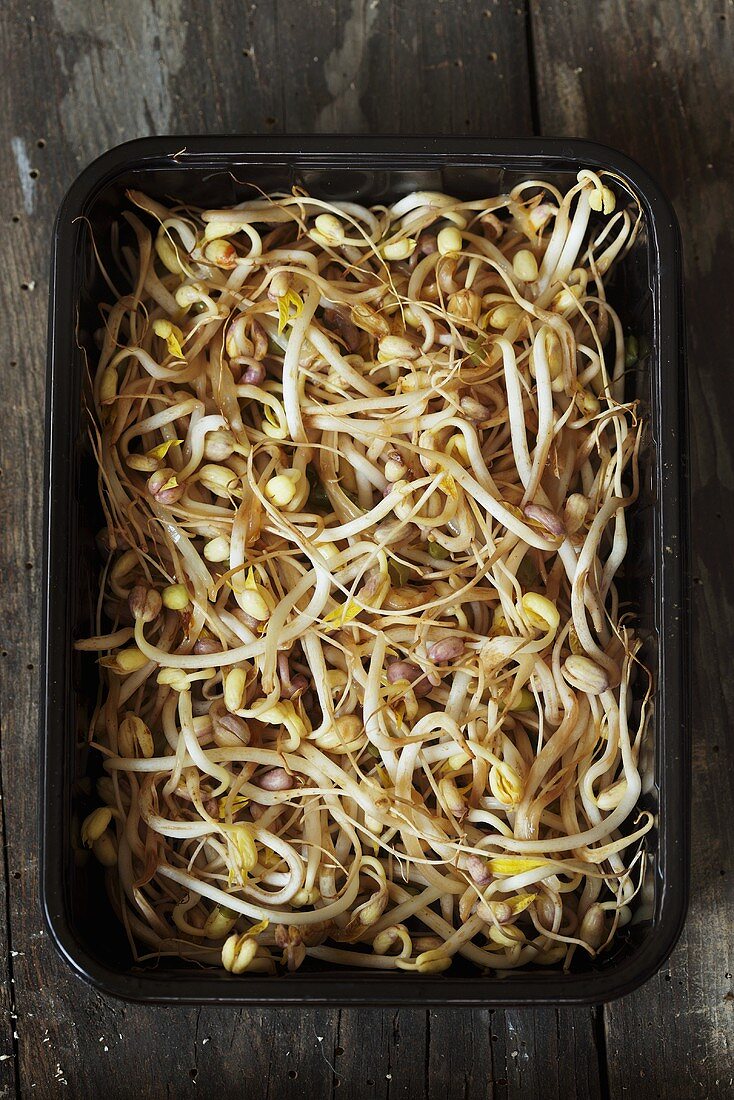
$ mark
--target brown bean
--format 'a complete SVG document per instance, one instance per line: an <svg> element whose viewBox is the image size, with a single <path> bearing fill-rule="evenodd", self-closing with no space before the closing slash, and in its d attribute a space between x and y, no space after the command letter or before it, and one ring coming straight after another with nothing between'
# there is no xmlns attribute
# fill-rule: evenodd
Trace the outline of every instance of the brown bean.
<svg viewBox="0 0 734 1100"><path fill-rule="evenodd" d="M265 381L266 371L264 366L258 362L247 366L240 379L240 383L259 386Z"/></svg>
<svg viewBox="0 0 734 1100"><path fill-rule="evenodd" d="M539 523L544 527L552 534L559 537L565 537L566 533L566 528L562 518L550 509L540 505L530 502L523 507L524 514L530 519Z"/></svg>
<svg viewBox="0 0 734 1100"><path fill-rule="evenodd" d="M425 676L423 670L412 662L404 661L394 661L387 667L387 678L389 683L393 684L403 681L409 682L417 697L425 696L432 690L432 686Z"/></svg>
<svg viewBox="0 0 734 1100"><path fill-rule="evenodd" d="M466 869L469 873L473 881L478 885L486 885L492 881L493 876L484 860L474 854L470 854L466 859Z"/></svg>
<svg viewBox="0 0 734 1100"><path fill-rule="evenodd" d="M455 637L451 637L442 639L431 645L428 651L428 656L430 660L438 664L446 664L457 659L463 655L465 647L462 639Z"/></svg>
<svg viewBox="0 0 734 1100"><path fill-rule="evenodd" d="M309 687L309 682L306 677L301 674L297 674L287 685L283 683L281 693L282 697L293 701L299 699Z"/></svg>
<svg viewBox="0 0 734 1100"><path fill-rule="evenodd" d="M164 468L152 474L147 483L148 490L158 503L165 505L170 505L177 502L183 494L185 487L177 483L165 488L169 481L175 480L175 471L171 468Z"/></svg>
<svg viewBox="0 0 734 1100"><path fill-rule="evenodd" d="M212 723L215 743L221 747L247 745L250 740L250 732L247 722L239 716L227 712L222 701L218 701L210 707L209 713Z"/></svg>
<svg viewBox="0 0 734 1100"><path fill-rule="evenodd" d="M606 936L605 921L605 912L599 904L594 903L588 909L581 922L578 938L583 940L595 949L601 946Z"/></svg>
<svg viewBox="0 0 734 1100"><path fill-rule="evenodd" d="M161 611L162 603L160 594L155 590L142 585L136 585L131 591L128 598L128 602L130 610L135 619L141 618L144 623L152 622Z"/></svg>
<svg viewBox="0 0 734 1100"><path fill-rule="evenodd" d="M258 321L253 320L251 326L250 333L254 346L254 358L259 361L264 358L268 350L268 337L262 325Z"/></svg>
<svg viewBox="0 0 734 1100"><path fill-rule="evenodd" d="M359 347L361 339L359 330L348 316L340 310L335 308L326 308L323 312L322 320L325 326L340 337L350 354L356 352Z"/></svg>
<svg viewBox="0 0 734 1100"><path fill-rule="evenodd" d="M267 771L259 776L253 779L253 784L259 786L261 789L271 791L281 791L293 789L296 784L295 776L289 775L282 767L277 767Z"/></svg>

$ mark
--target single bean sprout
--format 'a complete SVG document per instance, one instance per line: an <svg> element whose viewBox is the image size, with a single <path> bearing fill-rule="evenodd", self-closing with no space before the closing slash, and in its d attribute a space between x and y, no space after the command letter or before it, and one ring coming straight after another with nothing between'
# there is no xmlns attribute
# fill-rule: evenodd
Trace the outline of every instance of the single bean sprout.
<svg viewBox="0 0 734 1100"><path fill-rule="evenodd" d="M650 814L634 815L641 787L638 758L649 715L648 694L633 707L631 685L640 644L614 586L627 546L626 512L637 496L640 420L624 396L625 349L621 322L605 296L608 272L634 241L638 218L618 205L610 181L584 170L565 195L535 179L493 198L466 201L427 190L372 209L302 193L257 196L224 211L165 205L135 191L112 243L128 291L103 308L91 430L105 523L97 541L106 559L94 635L76 648L100 654L102 686L89 737L104 762L97 806L85 821L80 836L105 868L110 896L138 958L173 956L239 973L297 969L305 959L382 970L443 973L459 955L486 972L536 965L570 967L575 954L598 955L628 920L644 862L638 843L651 826Z"/></svg>

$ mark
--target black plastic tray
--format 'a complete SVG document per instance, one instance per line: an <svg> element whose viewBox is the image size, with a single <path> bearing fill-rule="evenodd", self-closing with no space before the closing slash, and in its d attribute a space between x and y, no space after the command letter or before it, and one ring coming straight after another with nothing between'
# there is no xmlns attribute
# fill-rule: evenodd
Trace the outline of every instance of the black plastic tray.
<svg viewBox="0 0 734 1100"><path fill-rule="evenodd" d="M111 150L88 167L72 185L59 211L53 237L47 388L44 662L40 731L44 764L42 811L42 901L52 940L77 973L103 991L129 999L160 1002L293 1004L500 1005L601 1002L631 991L663 965L681 931L687 904L689 845L689 667L687 633L688 592L684 342L679 230L671 207L652 180L634 163L616 151L583 141L535 139L511 141L447 139L194 137L142 139ZM646 641L645 658L655 677L653 752L643 803L657 815L656 828L649 838L650 869L643 895L636 900L644 917L621 933L611 953L566 975L540 968L503 977L485 976L458 961L449 973L438 976L356 971L312 963L297 973L274 977L207 971L166 961L134 968L128 943L107 899L100 870L72 849L75 825L93 804L83 777L100 765L83 745L86 718L97 687L94 661L72 651L72 639L91 631L98 567L93 534L101 525L94 465L86 441L81 399L86 355L94 362L92 334L100 322L96 303L109 297L95 260L91 235L103 254L127 187L213 206L244 198L249 182L269 191L299 182L316 194L378 202L415 188L444 190L464 196L496 193L525 178L545 178L567 187L582 166L611 169L640 197L645 223L634 247L616 273L611 292L627 330L646 337L651 350L629 377L629 395L638 397L650 424L643 452L643 489L632 519L623 595L635 607Z"/></svg>

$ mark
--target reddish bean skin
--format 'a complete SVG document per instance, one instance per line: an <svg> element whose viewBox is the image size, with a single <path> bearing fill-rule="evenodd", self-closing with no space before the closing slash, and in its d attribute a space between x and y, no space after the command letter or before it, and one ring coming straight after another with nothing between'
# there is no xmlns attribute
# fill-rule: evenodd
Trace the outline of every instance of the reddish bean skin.
<svg viewBox="0 0 734 1100"><path fill-rule="evenodd" d="M264 773L252 782L263 790L274 791L281 791L293 789L295 785L295 778L287 773L283 768L276 767Z"/></svg>
<svg viewBox="0 0 734 1100"><path fill-rule="evenodd" d="M258 366L248 366L245 370L240 380L243 383L259 386L263 383L267 374L263 365L258 363Z"/></svg>
<svg viewBox="0 0 734 1100"><path fill-rule="evenodd" d="M524 506L524 512L527 517L541 523L550 533L559 537L565 536L567 532L562 519L553 511L543 506L531 503Z"/></svg>
<svg viewBox="0 0 734 1100"><path fill-rule="evenodd" d="M412 662L404 661L395 661L387 667L387 678L390 683L396 683L400 681L406 681L410 683L417 697L425 696L432 690L432 686L421 669Z"/></svg>
<svg viewBox="0 0 734 1100"><path fill-rule="evenodd" d="M438 664L447 664L463 655L465 647L461 638L445 638L433 644L428 651L428 658Z"/></svg>

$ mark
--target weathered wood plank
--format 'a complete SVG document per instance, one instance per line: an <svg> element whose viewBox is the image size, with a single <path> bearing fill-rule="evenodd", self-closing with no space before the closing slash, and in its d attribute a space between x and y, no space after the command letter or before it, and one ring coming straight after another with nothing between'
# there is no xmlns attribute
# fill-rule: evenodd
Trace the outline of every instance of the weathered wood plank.
<svg viewBox="0 0 734 1100"><path fill-rule="evenodd" d="M3 1013L0 1073L1 1095L12 1096L22 1075L26 1044L26 984L32 932L18 923L6 930L6 914L15 916L19 909L35 907L34 931L41 929L35 898L37 882L37 848L34 818L37 804L36 705L38 650L38 534L42 489L42 417L46 266L39 257L47 248L45 225L38 243L34 240L38 232L38 161L45 153L35 144L44 134L31 123L21 130L5 121L13 118L13 83L1 80L2 148L0 183L4 253L0 298L3 320L0 348L0 401L5 414L0 451L0 484L3 518L0 528L0 573L3 585L4 605L0 631L0 668L3 858L1 869L2 888ZM2 56L11 54L23 30L12 36L3 18ZM36 1042L41 1045L45 1024L38 1020L31 1023Z"/></svg>
<svg viewBox="0 0 734 1100"><path fill-rule="evenodd" d="M730 446L734 399L729 373L734 326L731 310L724 309L720 291L734 280L733 169L731 103L734 99L734 6L730 3L695 2L660 5L648 0L629 3L607 0L584 6L584 17L579 19L578 6L557 0L534 0L532 7L541 124L544 132L585 135L625 149L654 173L674 202L684 233L690 358L689 369L693 535L694 795L691 911L683 938L665 971L639 992L606 1010L610 1086L613 1097L633 1092L638 1097L713 1097L731 1093L734 1056L733 950L731 916L734 909L732 794L731 716L734 710L734 688L728 665L734 626L734 582L729 564L734 531L734 476Z"/></svg>
<svg viewBox="0 0 734 1100"><path fill-rule="evenodd" d="M582 1099L603 1096L595 1034L593 1009L558 1010L554 1027L550 1026L546 1010L520 1010L507 1010L504 1016L507 1097L531 1096L540 1097L558 1095ZM501 1039L496 1046L502 1049Z"/></svg>
<svg viewBox="0 0 734 1100"><path fill-rule="evenodd" d="M585 1010L518 1009L504 1011L478 1010L471 1012L433 1010L429 1012L428 1053L425 1095L432 1100L463 1100L466 1096L476 1100L508 1100L521 1097L567 1097L571 1100L591 1100L602 1095L596 1054L592 1012ZM416 1088L412 1095L422 1095Z"/></svg>
<svg viewBox="0 0 734 1100"><path fill-rule="evenodd" d="M204 67L204 86L214 90L215 100L202 99L199 109L202 128L271 132L492 133L496 135L524 132L530 128L523 7L509 0L483 7L469 0L393 4L380 0L340 0L336 2L310 2L306 18L303 5L279 4L274 18L253 4L242 19L232 18L242 7L230 2L219 5L212 18L197 26L201 36L196 52ZM191 97L192 79L187 66L170 75L171 103L184 103Z"/></svg>
<svg viewBox="0 0 734 1100"><path fill-rule="evenodd" d="M5 822L5 795L0 774L0 841L2 845L3 861L0 867L0 954L2 958L0 988L0 1013L3 1019L0 1028L0 1098L10 1097L15 1094L19 1078L19 1069L17 1061L17 1049L15 1013L15 962L18 953L13 946L8 919L9 913L8 880L9 872ZM0 575L4 575L5 547L0 541ZM0 755L2 752L2 723L0 717ZM1 660L7 660L7 651L3 648Z"/></svg>
<svg viewBox="0 0 734 1100"><path fill-rule="evenodd" d="M397 1010L371 1010L357 1011L342 1010L339 1014L337 1037L333 1061L336 1071L334 1097L348 1096L350 1100L383 1100L412 1096L424 1087L428 1042L428 1013L423 1009Z"/></svg>

